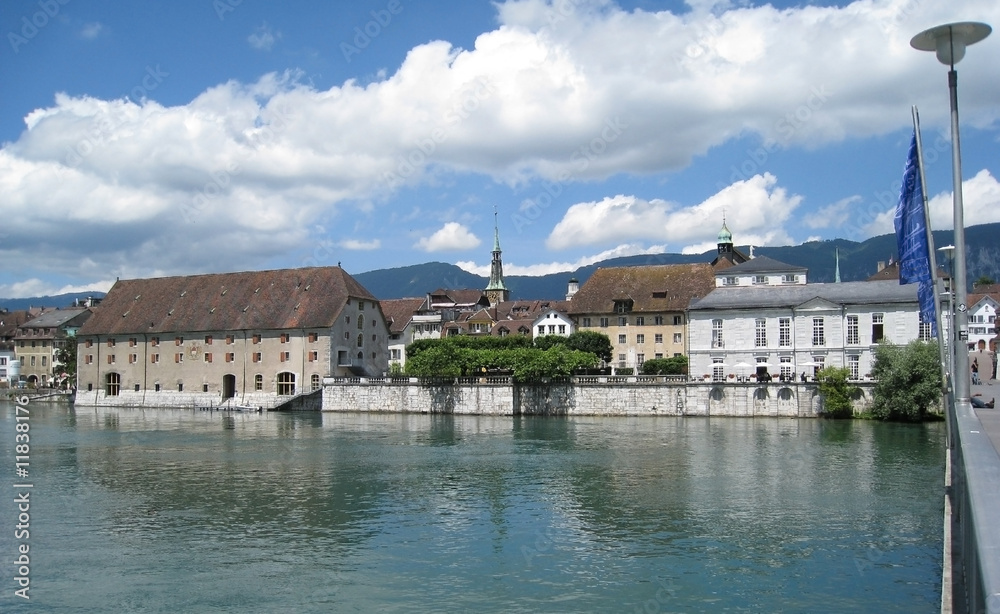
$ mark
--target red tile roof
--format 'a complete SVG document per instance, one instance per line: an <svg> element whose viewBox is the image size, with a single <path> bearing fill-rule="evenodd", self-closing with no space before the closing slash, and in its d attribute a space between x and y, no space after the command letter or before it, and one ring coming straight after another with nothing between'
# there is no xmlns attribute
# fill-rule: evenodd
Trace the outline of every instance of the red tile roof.
<svg viewBox="0 0 1000 614"><path fill-rule="evenodd" d="M715 276L712 265L705 263L629 267L598 268L571 299L570 314L605 313L614 313L616 300L633 300L632 312L661 312L685 310L691 301L705 296L715 288Z"/></svg>
<svg viewBox="0 0 1000 614"><path fill-rule="evenodd" d="M117 281L100 304L93 309L94 315L80 328L79 335L149 333L262 329L319 328L333 326L349 298L370 300L377 304L376 298L340 267L307 268L212 274Z"/></svg>
<svg viewBox="0 0 1000 614"><path fill-rule="evenodd" d="M380 302L383 314L390 328L390 332L395 333L401 333L412 318L424 305L427 300L424 298L403 298L397 299L380 300Z"/></svg>

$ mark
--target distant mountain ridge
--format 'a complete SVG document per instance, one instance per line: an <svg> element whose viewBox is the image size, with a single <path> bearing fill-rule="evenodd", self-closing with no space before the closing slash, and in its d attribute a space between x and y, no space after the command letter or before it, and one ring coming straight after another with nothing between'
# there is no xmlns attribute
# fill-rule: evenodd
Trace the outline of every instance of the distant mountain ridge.
<svg viewBox="0 0 1000 614"><path fill-rule="evenodd" d="M863 281L878 272L878 265L896 257L896 234L885 234L859 242L843 239L807 242L796 246L770 247L753 247L753 255L765 255L779 261L808 268L808 278L811 283L834 282L839 249L840 281ZM489 278L472 274L455 265L435 262L390 269L382 269L352 275L379 299L418 297L438 288L485 288ZM609 267L710 262L716 255L715 249L701 254L663 254L620 257L581 267L575 270L539 276L505 275L505 282L510 289L512 300L565 299L569 280L574 277L582 285L598 267ZM966 231L967 277L970 284L983 275L1000 281L1000 222L967 227ZM953 232L949 230L934 231L934 244L938 247L953 244ZM948 267L942 260L942 254L937 252L938 265ZM745 253L750 251L749 246L737 246Z"/></svg>
<svg viewBox="0 0 1000 614"><path fill-rule="evenodd" d="M840 276L842 281L863 281L878 271L878 264L896 257L896 239L894 234L886 234L860 242L842 239L809 242L794 246L753 248L754 255L765 255L779 261L808 268L809 282L833 282L835 277L836 253L840 255ZM438 288L485 288L488 278L470 273L455 265L437 261L388 269L380 269L352 275L379 299L421 297ZM514 300L565 299L569 280L574 277L582 285L598 267L609 267L710 262L715 256L715 250L698 254L661 254L620 257L581 267L575 270L539 276L506 275L505 280ZM983 275L1000 281L1000 222L967 227L966 231L967 277L970 284ZM30 306L69 307L77 300L105 296L99 292L86 292L17 299L0 299L0 307L13 311L26 309ZM953 231L934 231L935 244L939 247L953 243ZM751 250L748 246L738 246L745 253ZM939 266L948 266L941 259L937 253Z"/></svg>

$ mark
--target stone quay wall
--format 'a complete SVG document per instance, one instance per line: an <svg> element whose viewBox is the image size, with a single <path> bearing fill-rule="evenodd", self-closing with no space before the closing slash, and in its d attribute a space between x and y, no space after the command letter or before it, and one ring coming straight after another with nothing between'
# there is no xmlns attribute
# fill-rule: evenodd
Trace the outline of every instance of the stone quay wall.
<svg viewBox="0 0 1000 614"><path fill-rule="evenodd" d="M625 377L588 377L573 377L566 381L531 384L516 384L508 377L429 379L405 378L328 378L323 381L322 411L426 413L504 415L652 416L656 415L817 417L823 408L816 384L799 382L743 383L692 381L668 377L641 376ZM870 403L872 382L855 382L861 391L855 400L855 411L865 410Z"/></svg>

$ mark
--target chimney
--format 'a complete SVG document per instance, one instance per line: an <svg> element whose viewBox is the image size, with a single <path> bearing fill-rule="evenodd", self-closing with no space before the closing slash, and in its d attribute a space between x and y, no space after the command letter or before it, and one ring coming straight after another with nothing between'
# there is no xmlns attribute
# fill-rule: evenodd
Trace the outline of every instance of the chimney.
<svg viewBox="0 0 1000 614"><path fill-rule="evenodd" d="M576 293L578 292L579 288L579 282L575 277L570 279L568 283L568 287L566 296L566 300L571 300Z"/></svg>

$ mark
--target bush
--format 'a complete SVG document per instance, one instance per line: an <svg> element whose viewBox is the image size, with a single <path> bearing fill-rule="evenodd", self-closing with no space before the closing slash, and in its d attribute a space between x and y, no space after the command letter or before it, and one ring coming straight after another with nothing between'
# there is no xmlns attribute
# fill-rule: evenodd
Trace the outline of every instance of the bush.
<svg viewBox="0 0 1000 614"><path fill-rule="evenodd" d="M848 383L849 372L848 368L830 367L825 367L816 374L816 378L819 384L819 391L823 400L823 417L832 418L849 418L853 416L853 407L851 399L858 388Z"/></svg>
<svg viewBox="0 0 1000 614"><path fill-rule="evenodd" d="M644 362L641 369L642 374L647 375L686 375L688 371L688 362L687 357L682 355L663 359L651 359Z"/></svg>
<svg viewBox="0 0 1000 614"><path fill-rule="evenodd" d="M888 343L881 343L877 346L872 374L877 380L873 392L872 416L882 420L915 422L928 420L928 409L942 398L940 354L937 344L918 341L914 341L905 346L898 346Z"/></svg>
<svg viewBox="0 0 1000 614"><path fill-rule="evenodd" d="M411 345L421 344L415 353L407 352L406 372L410 375L423 377L436 376L452 377L501 372L512 373L515 381L521 382L569 376L574 370L591 367L597 365L597 357L593 354L571 349L565 344L554 344L544 351L531 346L531 339L519 336L514 339L527 339L527 342L502 343L507 337L454 337L438 340L422 340Z"/></svg>

